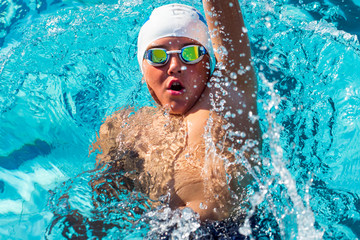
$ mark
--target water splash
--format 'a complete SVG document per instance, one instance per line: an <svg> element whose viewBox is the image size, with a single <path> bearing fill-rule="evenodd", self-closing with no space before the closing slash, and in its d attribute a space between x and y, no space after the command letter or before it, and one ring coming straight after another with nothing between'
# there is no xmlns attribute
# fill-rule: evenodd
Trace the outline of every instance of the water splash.
<svg viewBox="0 0 360 240"><path fill-rule="evenodd" d="M304 205L304 201L298 193L295 179L294 178L284 163L284 151L281 145L280 136L283 128L279 123L275 121L276 117L275 115L279 108L281 97L277 94L274 88L275 82L270 83L261 72L259 76L263 84L269 89L267 93L271 96L266 105L263 106L266 113L266 118L268 126L267 131L263 136L264 140L268 142L270 151L271 178L279 178L277 183L285 186L286 195L281 197L288 197L293 206L293 209L280 209L280 206L275 206L276 211L275 211L281 232L282 231L281 235L285 238L310 239L322 239L323 232L316 230L314 226L315 224L315 219L308 200L306 201L306 205ZM286 222L288 218L296 220L296 224L288 223ZM304 197L306 200L310 198L308 191ZM296 229L293 228L295 224ZM280 214L283 212L282 217ZM296 215L293 218L292 215Z"/></svg>
<svg viewBox="0 0 360 240"><path fill-rule="evenodd" d="M285 238L304 233L305 222L309 222L309 235L316 237L321 236L320 228L325 231L324 238L346 238L353 239L359 236L359 189L355 183L359 182L359 114L359 71L352 67L359 65L359 43L354 32L339 31L344 14L350 18L345 6L351 6L350 0L336 8L321 2L305 4L301 1L241 1L254 52L254 61L260 72L265 74L264 81L274 82L270 94L259 94L268 105L269 115L262 113L263 125L273 124L267 138L269 156L263 158L264 166L269 168L269 176L255 178L260 191L255 191L251 201L252 205L267 209L274 215ZM57 4L29 1L2 1L8 19L0 23L0 40L3 47L0 52L0 82L3 87L0 92L1 126L0 152L2 157L36 139L43 139L54 147L48 159L38 158L23 164L30 166L35 162L52 162L67 177L74 177L80 172L92 168L94 161L87 159L88 147L103 117L129 101L137 105L146 105L150 97L140 81L139 70L134 62L136 30L145 16L156 4L162 4L168 1L120 1L119 4L98 6L99 2L87 2L85 6L78 2L67 1ZM9 194L10 202L3 201L2 205L14 203L8 210L28 209L29 214L20 215L24 224L19 227L19 215L4 216L17 227L2 226L1 229L10 229L7 235L16 236L42 236L43 232L29 227L31 222L36 218L40 230L48 224L52 216L40 202L46 197L48 188L39 187L38 183L26 175L17 175L22 170L32 168L22 168L1 172L4 182L0 183L1 194ZM251 208L241 231L249 237L254 230L250 220L252 215L256 215L255 208ZM21 184L30 183L29 190L35 190L22 195L10 184L13 178ZM123 26L136 27L124 34L117 33ZM39 209L40 214L31 214L32 209ZM256 169L249 168L254 176L258 176ZM74 162L82 166L74 170ZM280 95L282 99L277 99L272 93ZM189 1L182 2L191 4L200 4ZM41 200L32 202L34 196ZM305 218L304 213L309 213L309 219ZM46 170L53 169L46 164ZM128 71L121 70L124 65ZM78 206L83 201L77 200ZM30 198L30 202L23 201Z"/></svg>

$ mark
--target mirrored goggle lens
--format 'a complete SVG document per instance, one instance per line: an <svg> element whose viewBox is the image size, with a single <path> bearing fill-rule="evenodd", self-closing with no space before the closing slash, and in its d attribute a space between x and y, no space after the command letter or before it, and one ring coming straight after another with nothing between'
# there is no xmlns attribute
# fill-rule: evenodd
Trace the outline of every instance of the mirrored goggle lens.
<svg viewBox="0 0 360 240"><path fill-rule="evenodd" d="M200 46L188 46L183 48L181 54L182 57L185 62L192 62L197 60L203 55L204 55L202 51Z"/></svg>
<svg viewBox="0 0 360 240"><path fill-rule="evenodd" d="M166 50L162 49L152 49L148 51L148 59L152 62L157 64L161 64L165 63L167 59L167 55Z"/></svg>

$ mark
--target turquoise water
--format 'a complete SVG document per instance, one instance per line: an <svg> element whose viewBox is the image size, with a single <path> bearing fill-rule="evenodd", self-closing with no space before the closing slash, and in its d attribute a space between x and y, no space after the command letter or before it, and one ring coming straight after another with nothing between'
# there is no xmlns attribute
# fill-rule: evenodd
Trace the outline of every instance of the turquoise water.
<svg viewBox="0 0 360 240"><path fill-rule="evenodd" d="M0 1L0 239L64 239L76 236L115 238L187 238L191 232L194 239L214 234L216 227L201 226L190 210L170 212L165 206L160 210L151 210L152 202L142 195L135 192L117 190L121 200L111 199L101 201L106 195L93 193L89 184L102 174L101 170L94 170L95 156L89 154L89 146L94 139L104 117L125 106L137 108L153 104L145 86L141 82L141 76L136 59L136 39L139 28L154 7L175 1L149 1L145 0L121 1ZM229 236L237 236L239 231L244 235L274 239L355 239L360 237L360 146L359 142L360 86L359 76L360 54L358 38L360 9L360 1L284 1L240 1L249 33L260 86L259 92L260 120L264 133L263 160L269 174L259 176L256 169L251 170L258 179L251 189L250 207L246 219L256 219L257 225L232 223L226 226ZM200 8L199 1L176 1ZM93 198L99 204L95 208Z"/></svg>

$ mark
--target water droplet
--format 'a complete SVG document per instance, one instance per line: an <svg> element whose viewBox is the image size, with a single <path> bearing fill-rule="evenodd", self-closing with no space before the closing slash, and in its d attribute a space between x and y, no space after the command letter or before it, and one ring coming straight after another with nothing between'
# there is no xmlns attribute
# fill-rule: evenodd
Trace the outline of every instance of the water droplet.
<svg viewBox="0 0 360 240"><path fill-rule="evenodd" d="M199 205L200 209L207 209L207 205L206 205L201 202Z"/></svg>
<svg viewBox="0 0 360 240"><path fill-rule="evenodd" d="M247 236L251 235L252 232L251 227L244 226L239 228L239 232L243 235Z"/></svg>

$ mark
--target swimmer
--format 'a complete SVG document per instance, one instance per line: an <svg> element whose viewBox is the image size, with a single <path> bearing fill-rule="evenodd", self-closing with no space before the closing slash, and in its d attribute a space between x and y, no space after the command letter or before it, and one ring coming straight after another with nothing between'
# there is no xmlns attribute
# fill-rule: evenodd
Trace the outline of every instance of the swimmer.
<svg viewBox="0 0 360 240"><path fill-rule="evenodd" d="M131 179L130 188L144 192L154 199L165 196L172 209L189 207L199 214L201 220L222 220L228 218L232 211L232 192L240 190L236 180L246 176L245 167L240 164L234 164L236 150L253 165L260 139L260 129L255 117L257 113L256 101L257 83L251 60L250 46L240 7L237 0L202 0L207 20L194 8L180 4L165 5L155 9L146 23L142 26L138 38L138 59L144 80L154 100L159 104L157 108L146 107L134 112L130 109L120 111L109 117L101 127L97 141L93 146L101 152L98 156L98 165L111 165L123 173L122 181Z"/></svg>

